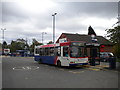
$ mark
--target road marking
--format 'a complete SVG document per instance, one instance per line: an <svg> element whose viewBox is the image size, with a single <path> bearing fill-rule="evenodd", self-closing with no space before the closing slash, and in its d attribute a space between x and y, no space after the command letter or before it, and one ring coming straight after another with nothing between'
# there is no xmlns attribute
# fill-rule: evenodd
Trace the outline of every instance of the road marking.
<svg viewBox="0 0 120 90"><path fill-rule="evenodd" d="M0 63L2 63L2 59L0 57Z"/></svg>
<svg viewBox="0 0 120 90"><path fill-rule="evenodd" d="M87 68L87 69L96 71L100 71L100 69L92 68Z"/></svg>
<svg viewBox="0 0 120 90"><path fill-rule="evenodd" d="M25 80L29 79L30 78L26 77Z"/></svg>
<svg viewBox="0 0 120 90"><path fill-rule="evenodd" d="M46 66L50 66L48 65L43 65Z"/></svg>
<svg viewBox="0 0 120 90"><path fill-rule="evenodd" d="M76 74L83 73L85 71L80 71L76 72L74 71L70 71L68 72Z"/></svg>
<svg viewBox="0 0 120 90"><path fill-rule="evenodd" d="M64 69L60 69L58 70L64 71Z"/></svg>
<svg viewBox="0 0 120 90"><path fill-rule="evenodd" d="M0 56L0 58L7 57L11 57L9 56Z"/></svg>
<svg viewBox="0 0 120 90"><path fill-rule="evenodd" d="M24 67L14 67L13 70L24 70Z"/></svg>
<svg viewBox="0 0 120 90"><path fill-rule="evenodd" d="M13 70L35 70L40 68L36 66L26 66L24 67L14 67Z"/></svg>

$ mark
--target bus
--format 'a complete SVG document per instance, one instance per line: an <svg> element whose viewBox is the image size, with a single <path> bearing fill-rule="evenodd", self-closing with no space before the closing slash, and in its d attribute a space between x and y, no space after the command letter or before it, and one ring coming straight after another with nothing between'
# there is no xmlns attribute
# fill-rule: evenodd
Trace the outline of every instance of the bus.
<svg viewBox="0 0 120 90"><path fill-rule="evenodd" d="M81 42L73 41L75 42L71 41L73 42L66 42L53 44L45 45L35 46L34 51L34 60L38 62L39 63L43 63L57 65L58 67L65 66L72 66L83 65L87 65L89 63L88 58L86 54L86 46L85 42Z"/></svg>
<svg viewBox="0 0 120 90"><path fill-rule="evenodd" d="M2 54L6 55L10 55L10 49L7 48L2 50L4 50L4 53Z"/></svg>

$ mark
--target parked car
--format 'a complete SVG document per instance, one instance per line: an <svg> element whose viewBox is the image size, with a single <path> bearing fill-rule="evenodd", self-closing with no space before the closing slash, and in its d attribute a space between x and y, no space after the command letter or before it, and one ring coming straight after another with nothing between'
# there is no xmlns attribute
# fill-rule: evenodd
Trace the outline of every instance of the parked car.
<svg viewBox="0 0 120 90"><path fill-rule="evenodd" d="M112 52L100 52L100 60L103 62L108 62L109 57L110 55L114 56Z"/></svg>

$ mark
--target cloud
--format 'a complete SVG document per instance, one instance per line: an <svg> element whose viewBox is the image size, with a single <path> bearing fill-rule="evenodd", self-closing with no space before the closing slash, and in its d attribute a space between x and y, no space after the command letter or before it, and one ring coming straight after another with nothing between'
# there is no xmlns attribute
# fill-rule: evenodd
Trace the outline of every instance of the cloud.
<svg viewBox="0 0 120 90"><path fill-rule="evenodd" d="M2 2L2 14L3 16L2 21L3 23L7 22L11 22L9 21L17 23L16 22L16 21L20 22L25 20L28 19L27 14L26 12L22 11L20 7L19 8L15 2Z"/></svg>
<svg viewBox="0 0 120 90"><path fill-rule="evenodd" d="M43 5L41 4L42 7L39 7L39 4L33 2L26 7L25 9L25 6L24 8L25 2L23 6L20 5L23 3L9 2L2 2L2 16L3 14L2 20L3 26L7 29L5 33L6 34L5 39L9 42L14 39L21 38L25 38L27 37L28 39L37 38L37 40L41 41L41 33L43 32L47 32L44 39L45 43L52 40L52 25L53 19L52 14L56 12L57 12L56 19L56 40L60 35L62 33L72 33L87 34L88 30L87 30L89 25L92 25L94 28L97 34L103 35L106 33L104 30L107 28L109 28L118 21L117 20L116 18L117 16L117 2L56 2L50 1L49 3L50 5L46 8L43 6L47 4L44 1ZM100 31L102 31L105 33L104 34L100 33ZM30 5L33 5L31 9L30 6ZM1 8L1 3L0 6Z"/></svg>

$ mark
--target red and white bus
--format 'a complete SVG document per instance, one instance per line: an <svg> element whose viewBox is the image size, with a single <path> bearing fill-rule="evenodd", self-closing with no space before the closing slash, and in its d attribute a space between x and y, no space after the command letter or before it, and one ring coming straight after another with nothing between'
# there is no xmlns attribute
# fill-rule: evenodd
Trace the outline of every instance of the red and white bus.
<svg viewBox="0 0 120 90"><path fill-rule="evenodd" d="M87 65L89 61L88 62L88 57L86 55L86 46L84 42L74 41L75 42L71 41L73 42L67 42L52 44L47 45L35 46L34 55L35 62L36 61L40 63L52 64L56 65L60 67L61 66L70 66L83 65Z"/></svg>

